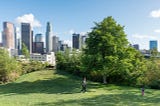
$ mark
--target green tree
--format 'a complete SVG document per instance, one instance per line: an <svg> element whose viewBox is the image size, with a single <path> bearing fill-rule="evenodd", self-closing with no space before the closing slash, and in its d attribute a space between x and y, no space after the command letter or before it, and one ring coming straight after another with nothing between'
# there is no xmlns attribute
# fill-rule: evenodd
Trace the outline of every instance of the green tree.
<svg viewBox="0 0 160 106"><path fill-rule="evenodd" d="M1 53L0 58L0 65L1 63L0 68L0 81L4 82L11 81L15 79L20 75L22 70L21 69L21 65L13 58L9 56L8 51L4 49L0 49L0 55Z"/></svg>
<svg viewBox="0 0 160 106"><path fill-rule="evenodd" d="M56 53L56 68L59 70L69 72L69 73L79 75L80 70L81 66L81 52L79 51L77 51L73 49L72 51L67 50L63 52L61 51Z"/></svg>
<svg viewBox="0 0 160 106"><path fill-rule="evenodd" d="M95 23L95 27L93 27L92 31L88 34L89 36L87 40L86 41L86 47L84 50L85 56L83 56L83 67L85 71L89 73L93 73L94 72L103 76L103 82L106 83L107 83L107 78L117 78L117 76L123 79L124 79L131 74L134 69L135 63L133 65L134 60L137 60L135 61L138 65L138 57L136 59L136 55L138 56L138 52L131 48L127 39L126 40L126 35L124 31L124 27L119 24L110 16L110 17L105 18L102 22L98 23ZM139 66L138 69L140 68Z"/></svg>
<svg viewBox="0 0 160 106"><path fill-rule="evenodd" d="M28 50L26 45L23 43L22 44L22 54L27 58L29 58L30 54L29 55L29 50Z"/></svg>

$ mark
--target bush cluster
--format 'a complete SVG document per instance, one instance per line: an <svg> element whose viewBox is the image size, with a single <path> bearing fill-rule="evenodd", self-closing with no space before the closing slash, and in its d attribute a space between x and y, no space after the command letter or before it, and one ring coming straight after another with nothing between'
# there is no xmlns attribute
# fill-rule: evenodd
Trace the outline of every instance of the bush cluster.
<svg viewBox="0 0 160 106"><path fill-rule="evenodd" d="M68 72L69 73L77 75L80 75L81 62L80 58L81 60L81 53L78 53L78 52L74 50L71 52L68 50L64 51L66 52L61 52L61 51L57 53L56 54L56 63L57 61L56 66L57 70L64 70Z"/></svg>
<svg viewBox="0 0 160 106"><path fill-rule="evenodd" d="M136 57L140 59L137 60L138 62L132 61L132 66L129 66L127 69L126 66L127 62L123 67L119 65L117 66L115 66L117 70L112 70L109 74L108 72L107 81L109 83L113 83L121 85L137 86L139 87L143 85L144 85L149 88L158 89L160 89L160 59L146 59L142 57ZM69 72L67 73L73 74L79 76L87 76L87 79L89 79L93 81L103 82L102 76L101 74L101 70L97 70L85 71L87 69L84 69L89 67L85 66L87 64L83 64L83 60L84 61L87 63L93 64L97 62L92 62L90 60L94 58L87 58L81 52L79 53L75 53L75 51L68 53L70 52L64 51L66 52L58 52L56 55L57 67L56 65L57 70L62 71ZM118 70L117 72L118 68L123 68ZM138 63L139 61L141 63ZM130 68L130 67L134 67L132 68Z"/></svg>
<svg viewBox="0 0 160 106"><path fill-rule="evenodd" d="M0 55L1 53L0 58L0 83L4 83L8 82L13 81L19 77L20 75L35 71L37 71L45 68L47 64L42 64L41 62L35 61L26 61L28 62L22 61L17 61L16 58L10 57L8 53L9 52L4 49L0 49Z"/></svg>

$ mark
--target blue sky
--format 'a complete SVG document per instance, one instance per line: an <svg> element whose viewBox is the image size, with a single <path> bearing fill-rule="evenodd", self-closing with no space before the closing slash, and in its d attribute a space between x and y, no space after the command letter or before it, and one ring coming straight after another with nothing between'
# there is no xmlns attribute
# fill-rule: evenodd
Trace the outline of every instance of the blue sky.
<svg viewBox="0 0 160 106"><path fill-rule="evenodd" d="M53 30L54 34L60 37L60 39L69 42L73 39L71 33L75 32L78 33L84 33L91 30L94 25L93 21L94 22L98 22L102 21L105 17L109 16L113 16L114 19L121 25L125 26L125 30L127 37L131 44L139 44L141 49L149 49L149 40L160 40L160 0L0 0L0 21L1 25L0 27L0 31L2 31L2 23L5 21L9 21L14 23L18 27L20 27L19 24L22 21L31 21L34 30L34 34L39 33L45 34L46 26L46 22L49 21L53 24Z"/></svg>

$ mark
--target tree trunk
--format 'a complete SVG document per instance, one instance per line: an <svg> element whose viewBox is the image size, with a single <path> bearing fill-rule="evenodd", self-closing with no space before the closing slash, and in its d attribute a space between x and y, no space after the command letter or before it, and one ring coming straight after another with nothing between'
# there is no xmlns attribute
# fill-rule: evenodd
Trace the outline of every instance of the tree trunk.
<svg viewBox="0 0 160 106"><path fill-rule="evenodd" d="M107 84L106 76L104 74L103 77L103 84Z"/></svg>

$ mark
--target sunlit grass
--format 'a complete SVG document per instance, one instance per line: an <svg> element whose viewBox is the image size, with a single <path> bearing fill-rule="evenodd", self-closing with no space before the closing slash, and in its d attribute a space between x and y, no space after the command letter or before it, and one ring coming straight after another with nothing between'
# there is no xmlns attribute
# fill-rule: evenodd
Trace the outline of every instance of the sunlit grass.
<svg viewBox="0 0 160 106"><path fill-rule="evenodd" d="M39 71L28 74L21 77L16 81L14 83L10 83L5 85L0 85L0 106L93 106L91 105L98 106L160 106L160 91L158 90L147 89L145 90L145 94L142 98L140 88L135 88L122 86L110 85L103 85L98 83L88 82L87 88L87 92L86 93L82 93L80 92L81 88L81 78L76 77L66 74L61 74L50 70L46 70L44 71Z"/></svg>

